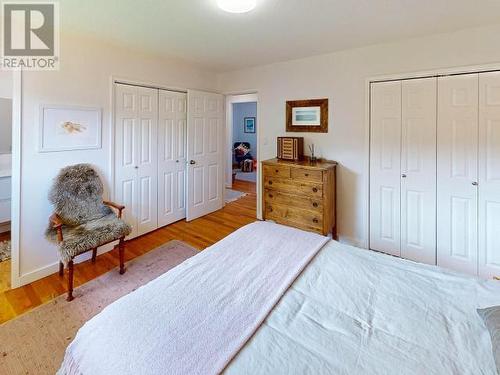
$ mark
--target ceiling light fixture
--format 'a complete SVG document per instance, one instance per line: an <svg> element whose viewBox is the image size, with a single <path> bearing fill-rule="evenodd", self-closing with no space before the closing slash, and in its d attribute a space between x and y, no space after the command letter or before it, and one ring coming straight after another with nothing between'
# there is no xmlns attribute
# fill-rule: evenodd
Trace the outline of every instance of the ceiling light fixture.
<svg viewBox="0 0 500 375"><path fill-rule="evenodd" d="M217 0L218 7L227 12L234 13L245 13L255 9L257 0Z"/></svg>

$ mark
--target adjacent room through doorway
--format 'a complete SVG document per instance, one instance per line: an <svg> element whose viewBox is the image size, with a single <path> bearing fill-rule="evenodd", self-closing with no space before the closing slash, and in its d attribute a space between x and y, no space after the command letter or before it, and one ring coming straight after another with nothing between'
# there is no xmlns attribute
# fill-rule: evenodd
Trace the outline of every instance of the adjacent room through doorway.
<svg viewBox="0 0 500 375"><path fill-rule="evenodd" d="M232 202L241 198L248 194L248 192L256 192L258 160L257 155L257 131L258 127L257 118L257 108L258 104L256 95L236 95L228 97L227 106L228 106L227 119L228 133L227 141L229 149L229 154L226 184L226 203Z"/></svg>
<svg viewBox="0 0 500 375"><path fill-rule="evenodd" d="M234 156L233 161L233 174L235 180L246 181L256 183L256 170L257 166L256 149L257 141L256 134L257 102L249 102L247 103L233 103L233 152Z"/></svg>

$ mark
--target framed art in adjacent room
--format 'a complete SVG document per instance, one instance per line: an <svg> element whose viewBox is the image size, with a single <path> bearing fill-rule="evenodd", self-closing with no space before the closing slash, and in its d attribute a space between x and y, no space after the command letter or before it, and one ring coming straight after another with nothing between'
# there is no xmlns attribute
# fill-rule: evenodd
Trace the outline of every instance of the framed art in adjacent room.
<svg viewBox="0 0 500 375"><path fill-rule="evenodd" d="M244 120L244 133L255 133L256 131L255 125L256 123L256 118L254 117L245 117Z"/></svg>
<svg viewBox="0 0 500 375"><path fill-rule="evenodd" d="M286 132L309 132L328 133L328 99L313 99L309 100L286 101Z"/></svg>
<svg viewBox="0 0 500 375"><path fill-rule="evenodd" d="M79 107L54 105L41 105L40 110L40 119L39 152L48 152L93 149L97 149L101 148L101 142L102 112L100 108Z"/></svg>

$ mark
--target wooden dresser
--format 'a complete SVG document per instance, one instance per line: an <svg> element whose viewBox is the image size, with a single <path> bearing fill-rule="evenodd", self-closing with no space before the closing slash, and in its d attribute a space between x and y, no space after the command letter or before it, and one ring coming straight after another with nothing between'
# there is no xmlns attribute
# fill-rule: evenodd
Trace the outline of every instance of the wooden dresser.
<svg viewBox="0 0 500 375"><path fill-rule="evenodd" d="M273 159L262 162L263 174L263 220L271 220L277 223L319 233L324 235L331 234L336 239L336 201L335 197L336 185L336 169L337 163L322 161L314 163L307 161L294 162Z"/></svg>

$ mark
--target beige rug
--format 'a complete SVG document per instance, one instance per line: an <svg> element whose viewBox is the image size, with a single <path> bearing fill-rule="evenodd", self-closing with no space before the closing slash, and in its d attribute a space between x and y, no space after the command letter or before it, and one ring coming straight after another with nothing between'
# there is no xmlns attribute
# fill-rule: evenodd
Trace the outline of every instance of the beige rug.
<svg viewBox="0 0 500 375"><path fill-rule="evenodd" d="M11 258L11 241L0 241L0 262L7 260Z"/></svg>
<svg viewBox="0 0 500 375"><path fill-rule="evenodd" d="M75 289L75 300L69 303L65 301L65 295L60 296L52 301L0 326L0 374L4 375L33 374L39 375L46 374L54 374L58 370L63 358L66 347L74 337L77 331L85 322L98 313L109 304L159 276L197 253L195 249L181 241L172 241L150 252L127 263L126 273L122 276L115 269Z"/></svg>

